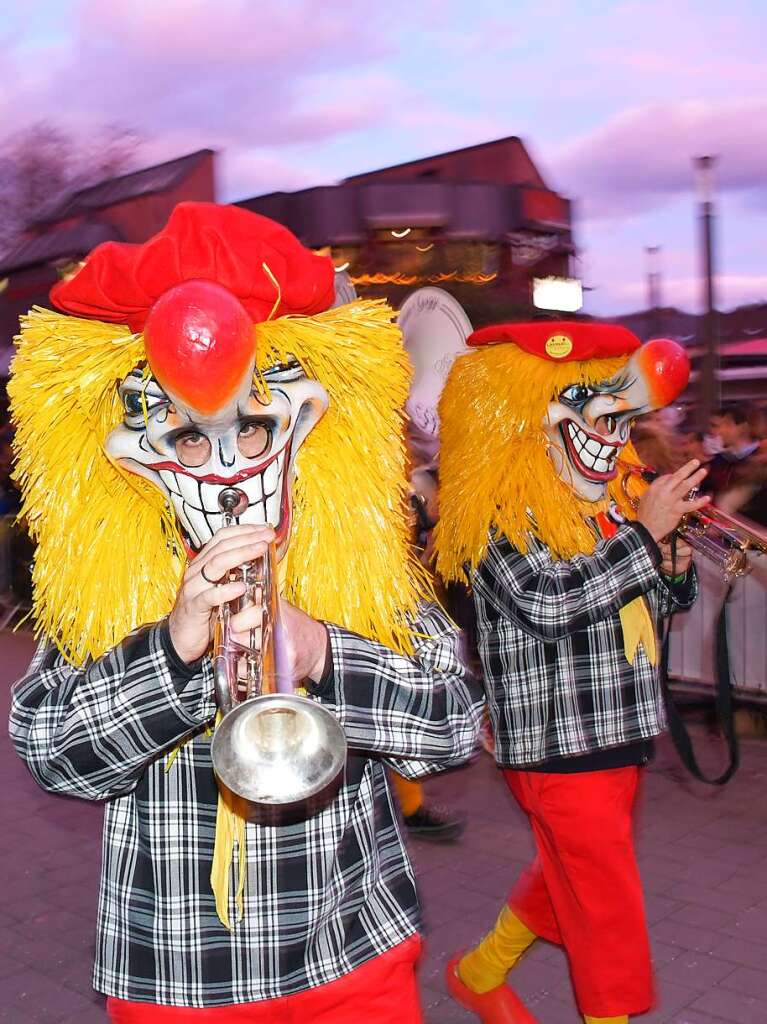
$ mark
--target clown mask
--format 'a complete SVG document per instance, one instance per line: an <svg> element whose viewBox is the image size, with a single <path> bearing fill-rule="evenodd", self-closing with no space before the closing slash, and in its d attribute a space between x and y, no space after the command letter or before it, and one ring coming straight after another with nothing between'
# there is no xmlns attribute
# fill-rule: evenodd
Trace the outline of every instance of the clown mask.
<svg viewBox="0 0 767 1024"><path fill-rule="evenodd" d="M605 497L609 483L617 474L622 451L629 440L632 424L637 417L664 406L679 394L686 384L689 368L685 352L672 341L656 340L643 345L611 379L598 383L576 382L564 388L548 406L543 425L549 445L549 453L557 473L579 497L589 502L596 502Z"/></svg>
<svg viewBox="0 0 767 1024"><path fill-rule="evenodd" d="M278 558L285 554L290 534L295 457L301 445L328 407L328 395L318 382L307 377L295 360L266 369L257 383L254 377L256 346L253 323L238 299L224 287L209 281L187 281L169 290L153 305L144 328L148 366L134 369L119 386L124 412L123 422L110 433L105 448L129 470L149 479L170 499L190 549L198 551L224 523L218 497L225 488L237 487L247 495L249 505L239 517L240 523L272 525L276 530Z"/></svg>

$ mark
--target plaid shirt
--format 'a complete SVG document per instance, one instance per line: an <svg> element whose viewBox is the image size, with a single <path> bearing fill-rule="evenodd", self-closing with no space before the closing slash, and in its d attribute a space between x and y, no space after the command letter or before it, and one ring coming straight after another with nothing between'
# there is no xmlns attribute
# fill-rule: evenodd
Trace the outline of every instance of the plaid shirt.
<svg viewBox="0 0 767 1024"><path fill-rule="evenodd" d="M522 767L564 757L583 754L651 738L665 729L665 713L658 672L641 647L632 666L626 659L619 608L644 594L657 629L672 607L690 607L698 587L692 571L683 583L674 586L659 575L660 553L650 534L637 524L623 524L611 539L599 542L593 555L579 555L568 561L555 562L546 546L534 540L528 555L522 555L503 537L493 538L471 581L477 615L478 644L495 738L496 759L500 765Z"/></svg>
<svg viewBox="0 0 767 1024"><path fill-rule="evenodd" d="M303 822L276 827L247 823L247 874L244 918L228 932L217 918L209 879L213 852L217 796L206 729L215 714L211 666L207 658L189 672L174 658L165 623L143 628L81 671L72 667L49 645L40 648L26 676L15 685L10 731L16 748L43 789L106 802L94 988L127 1000L202 1007L279 997L332 981L415 933L419 920L413 873L403 846L383 761L412 779L462 762L473 750L483 702L481 687L468 677L457 655L457 635L440 609L429 605L415 625L417 652L411 659L333 625L329 626L333 671L318 696L338 713L351 750L340 792L325 810ZM169 769L165 754L188 739ZM233 863L231 892L236 890L236 868ZM237 921L233 901L229 919Z"/></svg>

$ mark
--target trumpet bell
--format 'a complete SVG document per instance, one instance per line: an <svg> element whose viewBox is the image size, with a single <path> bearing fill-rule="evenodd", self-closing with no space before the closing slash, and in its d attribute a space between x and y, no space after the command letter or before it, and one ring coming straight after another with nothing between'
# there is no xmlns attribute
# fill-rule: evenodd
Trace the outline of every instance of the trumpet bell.
<svg viewBox="0 0 767 1024"><path fill-rule="evenodd" d="M334 784L343 769L346 759L347 745L343 729L331 712L316 701L294 694L273 693L246 700L238 704L222 718L213 735L211 754L215 771L222 782L234 793L257 805L285 807L305 805Z"/></svg>

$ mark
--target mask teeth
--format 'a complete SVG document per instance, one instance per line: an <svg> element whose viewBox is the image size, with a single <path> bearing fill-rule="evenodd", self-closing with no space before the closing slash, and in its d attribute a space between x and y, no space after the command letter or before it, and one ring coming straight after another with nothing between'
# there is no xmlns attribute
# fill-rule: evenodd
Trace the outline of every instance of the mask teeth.
<svg viewBox="0 0 767 1024"><path fill-rule="evenodd" d="M189 475L161 469L160 477L170 493L171 500L191 544L198 551L223 526L223 518L218 506L218 495L227 485L199 481ZM276 528L281 524L283 473L285 463L285 451L279 453L263 473L251 476L235 484L248 495L248 507L239 518L240 523L256 525L270 524Z"/></svg>
<svg viewBox="0 0 767 1024"><path fill-rule="evenodd" d="M204 513L199 509L189 505L184 501L183 506L185 515L193 530L194 536L190 535L190 540L194 545L194 539L196 538L200 547L210 539L208 524Z"/></svg>
<svg viewBox="0 0 767 1024"><path fill-rule="evenodd" d="M180 496L172 495L172 503L182 527L188 538L193 548L198 549L202 546L202 542L195 529L190 519L187 505L181 500Z"/></svg>
<svg viewBox="0 0 767 1024"><path fill-rule="evenodd" d="M614 466L615 459L620 449L619 446L605 444L591 437L579 428L572 421L568 421L567 427L569 435L579 458L585 467L601 473L610 471Z"/></svg>

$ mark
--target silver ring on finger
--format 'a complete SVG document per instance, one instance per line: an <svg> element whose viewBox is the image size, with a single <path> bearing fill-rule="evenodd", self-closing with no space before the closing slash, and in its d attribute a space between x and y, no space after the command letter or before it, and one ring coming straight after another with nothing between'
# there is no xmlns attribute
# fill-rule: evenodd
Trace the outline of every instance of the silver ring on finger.
<svg viewBox="0 0 767 1024"><path fill-rule="evenodd" d="M213 580L208 577L205 572L205 566L203 565L200 571L202 576L205 581L212 585L216 585L220 582L217 580Z"/></svg>

